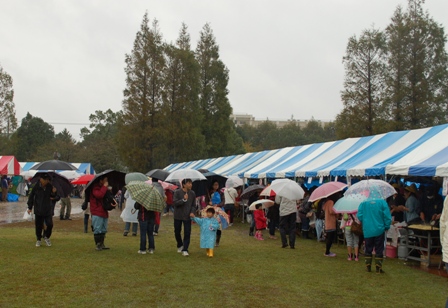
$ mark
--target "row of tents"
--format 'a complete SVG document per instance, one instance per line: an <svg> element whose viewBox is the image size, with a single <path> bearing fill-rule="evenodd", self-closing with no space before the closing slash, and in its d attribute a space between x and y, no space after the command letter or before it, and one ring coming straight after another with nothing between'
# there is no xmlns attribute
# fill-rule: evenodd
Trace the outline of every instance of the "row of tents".
<svg viewBox="0 0 448 308"><path fill-rule="evenodd" d="M40 162L18 162L14 156L0 156L0 175L17 176L22 176L26 178L32 177L34 174L36 172L30 169ZM93 167L90 163L73 163L71 164L77 168L73 173L74 174L82 175L85 174L95 174L95 171Z"/></svg>
<svg viewBox="0 0 448 308"><path fill-rule="evenodd" d="M392 132L365 137L351 138L342 140L249 153L216 158L212 158L172 164L164 169L170 171L186 168L197 169L205 169L225 176L234 175L248 179L315 177L386 177L390 175L411 176L448 177L448 124L426 128Z"/></svg>

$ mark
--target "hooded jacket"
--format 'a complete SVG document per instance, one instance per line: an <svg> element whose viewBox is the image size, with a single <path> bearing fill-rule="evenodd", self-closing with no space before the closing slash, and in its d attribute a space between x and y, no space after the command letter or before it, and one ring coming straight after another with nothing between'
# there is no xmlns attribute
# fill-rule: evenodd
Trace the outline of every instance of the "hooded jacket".
<svg viewBox="0 0 448 308"><path fill-rule="evenodd" d="M44 188L39 181L35 185L32 190L29 196L27 204L28 204L28 209L32 210L33 206L35 215L42 216L53 216L54 212L54 207L51 199L55 199L59 198L57 193L52 193L53 187L49 182Z"/></svg>

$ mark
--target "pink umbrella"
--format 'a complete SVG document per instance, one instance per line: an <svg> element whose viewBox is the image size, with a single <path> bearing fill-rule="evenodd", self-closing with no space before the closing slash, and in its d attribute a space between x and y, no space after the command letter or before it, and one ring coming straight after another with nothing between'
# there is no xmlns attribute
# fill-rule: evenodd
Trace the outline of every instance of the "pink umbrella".
<svg viewBox="0 0 448 308"><path fill-rule="evenodd" d="M313 202L330 196L335 193L340 191L347 187L347 184L339 182L327 182L322 185L314 190L310 197L308 201Z"/></svg>
<svg viewBox="0 0 448 308"><path fill-rule="evenodd" d="M159 180L159 182L162 186L164 190L171 190L173 191L177 189L178 187L179 186L166 182L160 182ZM152 184L152 181L150 180L149 180L144 183L151 184Z"/></svg>

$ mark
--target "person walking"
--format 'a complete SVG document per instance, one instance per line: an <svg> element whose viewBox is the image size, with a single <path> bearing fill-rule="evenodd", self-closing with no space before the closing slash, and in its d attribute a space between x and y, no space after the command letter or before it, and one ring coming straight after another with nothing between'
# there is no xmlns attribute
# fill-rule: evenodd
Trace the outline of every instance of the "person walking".
<svg viewBox="0 0 448 308"><path fill-rule="evenodd" d="M177 189L174 193L173 197L174 215L174 229L175 237L177 244L177 252L182 254L182 256L189 256L188 247L189 249L191 230L191 221L190 214L194 214L196 210L195 204L196 198L195 192L191 190L192 186L192 179L183 179L181 185L182 183L182 188ZM182 224L184 228L184 233L183 240L181 235L182 229Z"/></svg>
<svg viewBox="0 0 448 308"><path fill-rule="evenodd" d="M373 249L375 249L375 264L377 273L385 273L382 269L384 248L385 244L385 232L390 229L391 217L389 207L386 201L382 199L370 199L361 203L358 209L357 217L362 225L365 243L365 263L367 272L371 272L372 256Z"/></svg>
<svg viewBox="0 0 448 308"><path fill-rule="evenodd" d="M209 207L205 209L206 215L204 218L200 218L196 217L193 213L190 214L191 220L197 223L200 227L200 248L206 249L207 256L211 258L214 257L214 248L216 240L216 233L219 228L219 224L218 220L214 217L215 215L215 211L213 207L209 206Z"/></svg>
<svg viewBox="0 0 448 308"><path fill-rule="evenodd" d="M140 249L138 250L138 254L146 254L147 252L150 254L154 254L155 248L154 232L155 218L155 212L148 210L142 205L135 201L134 209L138 210L138 218L140 229ZM146 249L146 243L148 239L148 252Z"/></svg>
<svg viewBox="0 0 448 308"><path fill-rule="evenodd" d="M1 181L2 195L2 200L0 201L7 202L7 194L8 196L9 185L7 175L2 175Z"/></svg>
<svg viewBox="0 0 448 308"><path fill-rule="evenodd" d="M108 222L108 212L103 207L103 199L108 191L108 180L106 176L101 176L98 178L98 182L93 184L94 185L90 194L90 210L92 217L92 223L94 235L94 239L97 251L108 250L109 248L104 245L105 236L107 232Z"/></svg>
<svg viewBox="0 0 448 308"><path fill-rule="evenodd" d="M287 234L289 237L289 246L291 249L295 249L295 242L296 232L295 234L297 215L297 202L294 200L290 200L284 197L276 196L275 203L279 204L280 219L279 226L282 244L282 248L288 247Z"/></svg>
<svg viewBox="0 0 448 308"><path fill-rule="evenodd" d="M60 220L71 220L70 216L71 214L71 202L70 195L66 195L60 199L61 205L60 216Z"/></svg>
<svg viewBox="0 0 448 308"><path fill-rule="evenodd" d="M52 234L53 224L52 217L54 213L54 210L52 201L58 198L57 191L50 183L50 176L47 174L42 174L30 193L27 204L29 209L27 211L30 215L34 206L35 222L35 232L37 240L36 243L36 247L41 247L42 235L47 246L52 246L50 238ZM46 227L43 232L44 223Z"/></svg>

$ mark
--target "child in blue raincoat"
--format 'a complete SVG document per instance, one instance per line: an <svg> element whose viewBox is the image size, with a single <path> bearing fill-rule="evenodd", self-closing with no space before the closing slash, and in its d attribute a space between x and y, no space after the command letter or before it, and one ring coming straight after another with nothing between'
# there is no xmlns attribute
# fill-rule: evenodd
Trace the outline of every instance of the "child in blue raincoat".
<svg viewBox="0 0 448 308"><path fill-rule="evenodd" d="M217 230L219 229L219 224L218 219L214 218L215 210L211 207L206 210L206 218L198 218L191 214L191 219L195 222L200 226L200 248L205 248L208 257L213 257L213 249L215 245L216 237Z"/></svg>

